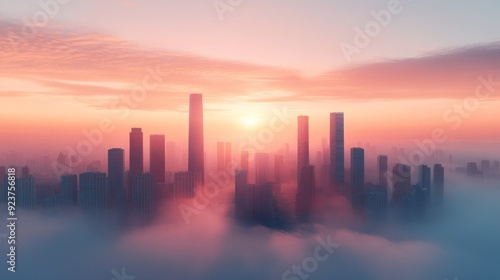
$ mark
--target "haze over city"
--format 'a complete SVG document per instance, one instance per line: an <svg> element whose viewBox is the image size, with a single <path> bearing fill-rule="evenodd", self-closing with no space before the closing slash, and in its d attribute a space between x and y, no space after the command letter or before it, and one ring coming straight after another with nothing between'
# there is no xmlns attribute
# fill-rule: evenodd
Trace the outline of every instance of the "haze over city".
<svg viewBox="0 0 500 280"><path fill-rule="evenodd" d="M2 279L275 279L498 279L498 265L500 193L500 122L497 111L500 104L500 4L495 2L408 0L366 1L267 1L262 0L156 1L115 0L105 1L51 0L0 2L0 224L0 254Z"/></svg>

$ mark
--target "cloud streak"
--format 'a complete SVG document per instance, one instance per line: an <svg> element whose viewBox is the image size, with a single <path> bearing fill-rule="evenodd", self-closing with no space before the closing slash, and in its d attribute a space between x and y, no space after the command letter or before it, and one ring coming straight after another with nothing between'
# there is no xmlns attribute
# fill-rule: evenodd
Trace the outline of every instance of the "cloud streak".
<svg viewBox="0 0 500 280"><path fill-rule="evenodd" d="M351 100L358 101L428 99L460 99L472 93L480 75L500 75L500 43L493 43L439 52L413 58L386 61L334 70L315 76L305 76L300 71L231 61L218 60L187 54L143 47L110 35L69 30L62 27L49 27L42 29L21 46L18 53L12 53L12 46L23 27L18 23L0 20L0 76L10 78L21 79L37 83L42 88L51 88L41 93L51 95L77 96L78 100L98 108L110 108L101 98L128 94L132 87L139 82L148 68L160 67L164 80L163 84L149 94L148 99L137 109L148 110L183 110L185 100L184 95L191 92L203 92L207 98L207 103L231 102L294 102ZM18 91L0 92L2 96L23 92L21 86ZM221 109L214 105L212 109Z"/></svg>

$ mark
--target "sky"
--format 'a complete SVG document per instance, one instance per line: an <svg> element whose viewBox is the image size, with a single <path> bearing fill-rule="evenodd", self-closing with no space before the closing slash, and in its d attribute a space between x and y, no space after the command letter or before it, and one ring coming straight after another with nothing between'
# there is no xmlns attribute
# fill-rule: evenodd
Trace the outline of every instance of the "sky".
<svg viewBox="0 0 500 280"><path fill-rule="evenodd" d="M296 115L310 115L312 143L319 143L327 135L328 113L340 111L346 112L346 141L353 144L368 141L376 143L410 143L430 136L435 129L445 129L449 142L470 141L499 141L500 131L491 129L499 125L500 121L491 117L499 106L500 60L499 3L495 1L409 1L273 1L253 0L231 1L137 1L130 0L90 1L67 0L39 1L20 0L0 2L0 124L8 133L0 143L7 150L32 148L33 137L48 148L74 143L82 137L82 130L95 130L103 119L111 119L115 129L108 136L109 143L123 144L130 127L143 127L147 134L166 133L168 139L179 141L187 140L187 119L188 93L204 93L206 140L213 142L223 139L236 141L267 126L275 110L288 111L291 122L280 136L285 142L295 135ZM384 15L380 28L361 40L358 30L365 30ZM346 45L356 48L356 52L346 55ZM143 94L133 100L134 94Z"/></svg>

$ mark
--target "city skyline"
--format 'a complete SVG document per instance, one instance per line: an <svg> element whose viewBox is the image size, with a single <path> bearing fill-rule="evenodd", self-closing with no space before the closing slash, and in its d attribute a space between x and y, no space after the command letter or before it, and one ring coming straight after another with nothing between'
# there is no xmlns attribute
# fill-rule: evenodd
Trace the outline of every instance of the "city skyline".
<svg viewBox="0 0 500 280"><path fill-rule="evenodd" d="M18 0L0 2L0 264L0 279L111 280L175 279L192 280L282 280L329 279L386 280L499 279L500 189L500 89L500 2L493 0L475 1L395 0L357 1L335 0L181 0Z"/></svg>

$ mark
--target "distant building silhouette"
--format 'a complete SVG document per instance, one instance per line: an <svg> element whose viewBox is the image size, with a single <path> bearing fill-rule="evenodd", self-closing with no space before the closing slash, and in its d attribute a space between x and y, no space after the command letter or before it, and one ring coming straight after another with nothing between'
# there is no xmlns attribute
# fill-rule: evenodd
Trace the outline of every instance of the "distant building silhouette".
<svg viewBox="0 0 500 280"><path fill-rule="evenodd" d="M468 162L467 165L467 175L473 177L482 176L483 174L478 168L478 166L476 162Z"/></svg>
<svg viewBox="0 0 500 280"><path fill-rule="evenodd" d="M249 152L247 151L242 151L241 154L241 161L240 165L241 169L246 170L249 172L250 172L249 167Z"/></svg>
<svg viewBox="0 0 500 280"><path fill-rule="evenodd" d="M225 143L223 142L217 142L217 171L222 172L225 170Z"/></svg>
<svg viewBox="0 0 500 280"><path fill-rule="evenodd" d="M387 214L388 204L388 187L386 186L371 184L366 184L364 191L364 203L365 213L367 218L377 220L385 218Z"/></svg>
<svg viewBox="0 0 500 280"><path fill-rule="evenodd" d="M274 160L274 190L275 194L279 194L281 190L281 185L283 184L284 178L284 156L282 155L275 155Z"/></svg>
<svg viewBox="0 0 500 280"><path fill-rule="evenodd" d="M430 206L431 198L431 167L425 165L418 166L417 179L417 184L419 188L418 193L418 201L417 201L420 214L421 213L425 213Z"/></svg>
<svg viewBox="0 0 500 280"><path fill-rule="evenodd" d="M36 205L37 194L34 175L29 175L25 177L21 177L16 179L16 206L20 208L35 209Z"/></svg>
<svg viewBox="0 0 500 280"><path fill-rule="evenodd" d="M332 185L336 185L344 183L345 170L344 165L344 113L331 113L330 116L330 182Z"/></svg>
<svg viewBox="0 0 500 280"><path fill-rule="evenodd" d="M81 209L84 213L93 217L102 216L104 211L108 208L108 189L106 175L105 173L97 172L88 172L79 174L79 205Z"/></svg>
<svg viewBox="0 0 500 280"><path fill-rule="evenodd" d="M266 183L270 181L270 171L269 154L267 153L256 153L255 156L255 184L257 185L261 185Z"/></svg>
<svg viewBox="0 0 500 280"><path fill-rule="evenodd" d="M235 172L235 216L242 219L246 217L251 216L251 214L247 213L247 208L254 208L246 206L246 201L248 181L248 171L243 169L236 169ZM251 203L253 204L253 200Z"/></svg>
<svg viewBox="0 0 500 280"><path fill-rule="evenodd" d="M132 179L133 176L140 175L144 172L143 169L143 133L141 128L132 128L130 134L130 139L129 162L130 166L129 171L129 175Z"/></svg>
<svg viewBox="0 0 500 280"><path fill-rule="evenodd" d="M436 164L435 163L433 173L434 171L433 178L433 199L435 205L440 206L443 204L444 196L444 167L440 164Z"/></svg>
<svg viewBox="0 0 500 280"><path fill-rule="evenodd" d="M140 175L134 177L131 190L132 190L132 212L134 216L135 222L140 224L147 223L151 222L154 217L156 206L155 192L156 186L154 174L147 173Z"/></svg>
<svg viewBox="0 0 500 280"><path fill-rule="evenodd" d="M364 149L355 147L351 149L351 200L353 208L357 213L362 213L364 208L364 195L365 173L365 166L364 168L365 160Z"/></svg>
<svg viewBox="0 0 500 280"><path fill-rule="evenodd" d="M248 170L238 169L235 172L235 217L245 222L258 223L267 223L273 220L274 216L273 183L269 182L262 184L248 184Z"/></svg>
<svg viewBox="0 0 500 280"><path fill-rule="evenodd" d="M490 161L488 160L482 160L481 163L481 170L485 176L490 174Z"/></svg>
<svg viewBox="0 0 500 280"><path fill-rule="evenodd" d="M108 200L109 206L113 209L114 219L117 223L122 225L125 224L127 216L127 193L124 180L125 176L125 161L124 150L120 148L114 148L108 150L108 185L109 189ZM132 199L131 191L128 195ZM141 175L135 175L132 179L136 177Z"/></svg>
<svg viewBox="0 0 500 280"><path fill-rule="evenodd" d="M393 169L393 177L392 175L393 183L393 193L392 198L393 202L397 203L401 203L403 200L403 196L410 191L412 187L411 182L411 167L408 165L400 164L396 164Z"/></svg>
<svg viewBox="0 0 500 280"><path fill-rule="evenodd" d="M388 157L384 155L379 155L377 159L378 167L378 173L379 181L379 185L386 188L388 187Z"/></svg>
<svg viewBox="0 0 500 280"><path fill-rule="evenodd" d="M78 176L75 174L65 174L61 176L60 181L60 191L62 203L62 205L67 206L77 206L78 204Z"/></svg>
<svg viewBox="0 0 500 280"><path fill-rule="evenodd" d="M197 180L196 173L191 172L187 171L188 172L176 172L174 175L174 199L192 198L195 196L195 192L196 184Z"/></svg>
<svg viewBox="0 0 500 280"><path fill-rule="evenodd" d="M6 203L7 201L7 194L8 190L7 185L8 185L7 180L7 167L5 166L0 166L0 203Z"/></svg>
<svg viewBox="0 0 500 280"><path fill-rule="evenodd" d="M188 171L192 173L196 178L197 182L202 183L204 182L204 143L203 120L203 100L201 94L190 94L189 111L189 132Z"/></svg>
<svg viewBox="0 0 500 280"><path fill-rule="evenodd" d="M155 182L160 183L165 183L165 151L166 144L165 143L165 135L150 135L150 173L154 176Z"/></svg>
<svg viewBox="0 0 500 280"><path fill-rule="evenodd" d="M305 165L300 168L299 175L298 187L296 197L296 213L299 220L305 222L309 220L314 209L315 199L315 169L313 165Z"/></svg>
<svg viewBox="0 0 500 280"><path fill-rule="evenodd" d="M308 116L298 116L297 139L297 183L300 183L300 178L301 170L303 166L309 165L309 131Z"/></svg>

